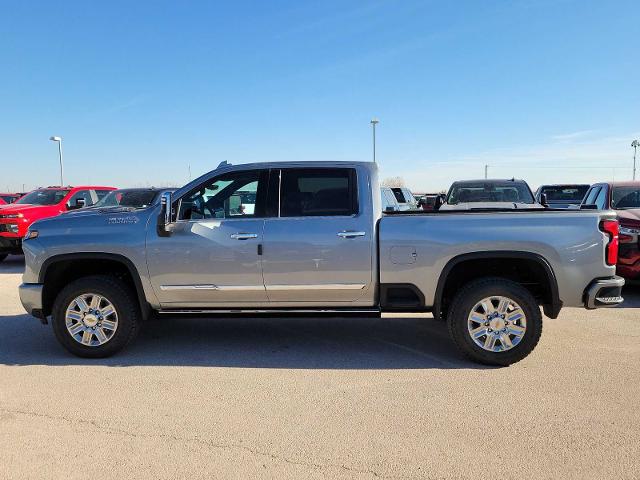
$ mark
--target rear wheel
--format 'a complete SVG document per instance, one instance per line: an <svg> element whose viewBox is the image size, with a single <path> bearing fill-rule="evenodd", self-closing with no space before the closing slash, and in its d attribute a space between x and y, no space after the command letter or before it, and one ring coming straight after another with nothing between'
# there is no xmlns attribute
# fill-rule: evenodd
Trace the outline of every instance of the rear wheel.
<svg viewBox="0 0 640 480"><path fill-rule="evenodd" d="M58 295L54 303L52 313L52 322L55 335L64 348L79 357L98 358L110 356L122 349L135 337L139 328L140 320L139 308L135 297L126 283L112 276L92 276L79 279L66 286Z"/></svg>
<svg viewBox="0 0 640 480"><path fill-rule="evenodd" d="M450 333L454 342L461 352L474 361L490 365L506 366L519 361L528 356L538 343L542 330L542 318L538 304L532 294L520 285L509 280L498 278L488 278L471 282L460 290L452 302L447 319Z"/></svg>

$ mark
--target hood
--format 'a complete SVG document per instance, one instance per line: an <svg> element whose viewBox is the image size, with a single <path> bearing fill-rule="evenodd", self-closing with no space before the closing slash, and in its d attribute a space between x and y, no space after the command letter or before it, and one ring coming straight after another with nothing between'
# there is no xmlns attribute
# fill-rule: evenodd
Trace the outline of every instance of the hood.
<svg viewBox="0 0 640 480"><path fill-rule="evenodd" d="M640 225L640 209L630 209L626 210L616 210L616 212L619 222L624 225L625 224Z"/></svg>
<svg viewBox="0 0 640 480"><path fill-rule="evenodd" d="M26 215L30 212L45 209L56 209L59 207L57 205L53 205L45 206L29 204L16 204L0 205L0 215L14 213L22 213Z"/></svg>
<svg viewBox="0 0 640 480"><path fill-rule="evenodd" d="M62 216L65 218L74 217L74 218L81 217L97 216L116 213L124 213L133 212L137 210L137 209L130 207L125 207L113 206L111 207L98 208L94 207L88 207L84 208L65 212Z"/></svg>

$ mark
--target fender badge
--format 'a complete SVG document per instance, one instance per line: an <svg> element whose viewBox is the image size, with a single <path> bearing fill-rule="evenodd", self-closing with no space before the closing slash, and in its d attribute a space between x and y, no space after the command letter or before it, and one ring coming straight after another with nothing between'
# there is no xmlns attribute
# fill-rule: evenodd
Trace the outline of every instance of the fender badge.
<svg viewBox="0 0 640 480"><path fill-rule="evenodd" d="M138 223L139 219L135 216L126 216L122 217L111 217L107 219L107 223L111 225L122 224L134 224Z"/></svg>

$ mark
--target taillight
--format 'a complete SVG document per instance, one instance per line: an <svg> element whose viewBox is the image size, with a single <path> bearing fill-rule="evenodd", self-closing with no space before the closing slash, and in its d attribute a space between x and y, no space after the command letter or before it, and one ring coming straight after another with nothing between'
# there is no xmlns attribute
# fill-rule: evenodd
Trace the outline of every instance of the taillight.
<svg viewBox="0 0 640 480"><path fill-rule="evenodd" d="M606 220L601 222L600 228L603 232L607 233L609 237L609 241L606 246L605 253L606 251L606 263L609 265L616 265L618 257L619 245L619 224L617 220Z"/></svg>

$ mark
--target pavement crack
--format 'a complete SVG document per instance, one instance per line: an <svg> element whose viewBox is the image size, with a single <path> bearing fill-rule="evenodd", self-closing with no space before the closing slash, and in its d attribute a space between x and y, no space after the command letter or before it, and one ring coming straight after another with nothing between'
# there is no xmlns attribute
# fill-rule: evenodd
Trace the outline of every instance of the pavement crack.
<svg viewBox="0 0 640 480"><path fill-rule="evenodd" d="M276 461L281 461L287 464L312 468L317 470L338 469L345 472L366 475L382 479L394 479L399 477L383 475L375 470L367 469L361 469L341 464L324 464L299 460L290 458L244 445L232 443L228 444L218 443L196 437L180 437L175 435L159 433L155 434L145 433L138 433L127 430L102 425L94 420L89 420L73 418L29 411L0 408L0 412L8 414L20 415L46 419L54 421L61 421L73 425L80 425L92 427L106 434L124 436L132 438L146 438L151 439L158 438L171 441L195 443L210 448L228 450L243 450L253 455L266 457Z"/></svg>

